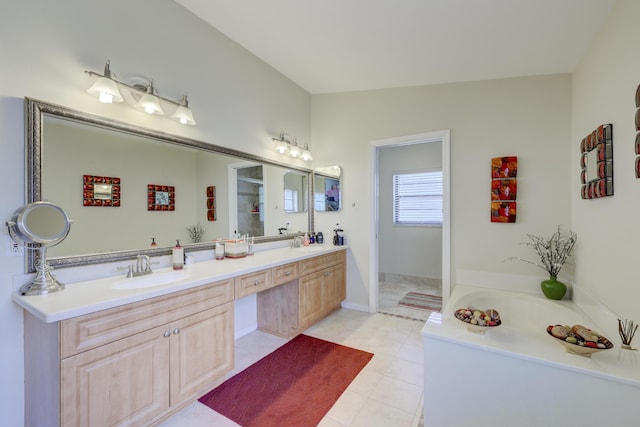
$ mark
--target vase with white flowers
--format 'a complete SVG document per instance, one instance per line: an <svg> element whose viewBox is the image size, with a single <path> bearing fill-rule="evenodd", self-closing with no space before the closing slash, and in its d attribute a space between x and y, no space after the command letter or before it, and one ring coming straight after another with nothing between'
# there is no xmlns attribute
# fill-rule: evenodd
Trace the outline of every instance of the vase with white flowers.
<svg viewBox="0 0 640 427"><path fill-rule="evenodd" d="M577 239L577 235L573 230L564 235L558 226L557 231L549 238L544 237L532 234L526 234L530 240L521 244L531 247L539 257L539 261L535 262L516 257L508 258L511 260L519 260L536 266L543 269L549 274L550 278L541 282L541 288L545 296L550 299L559 300L563 298L567 289L565 284L557 280L558 275L571 254Z"/></svg>

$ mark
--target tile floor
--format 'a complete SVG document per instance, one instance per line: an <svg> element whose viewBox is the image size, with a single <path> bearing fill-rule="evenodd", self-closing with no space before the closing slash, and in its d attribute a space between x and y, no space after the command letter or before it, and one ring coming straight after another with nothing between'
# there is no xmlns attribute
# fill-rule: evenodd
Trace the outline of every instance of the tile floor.
<svg viewBox="0 0 640 427"><path fill-rule="evenodd" d="M305 334L374 353L374 357L350 385L320 423L320 427L377 427L422 427L423 389L423 341L420 333L424 322L379 313L373 314L344 309L340 309L305 332ZM236 340L236 368L228 376L232 376L285 343L285 339L255 331ZM230 427L238 425L200 403L196 402L161 423L161 427Z"/></svg>

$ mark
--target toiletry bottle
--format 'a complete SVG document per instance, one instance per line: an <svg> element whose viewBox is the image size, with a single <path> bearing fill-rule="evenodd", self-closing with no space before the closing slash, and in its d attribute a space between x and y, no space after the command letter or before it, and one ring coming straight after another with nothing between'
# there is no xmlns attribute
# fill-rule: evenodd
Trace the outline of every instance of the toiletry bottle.
<svg viewBox="0 0 640 427"><path fill-rule="evenodd" d="M176 246L173 248L172 257L173 270L182 270L184 266L184 249L180 244L179 240L176 240Z"/></svg>
<svg viewBox="0 0 640 427"><path fill-rule="evenodd" d="M303 245L305 246L309 246L310 242L309 236L306 232L303 238Z"/></svg>
<svg viewBox="0 0 640 427"><path fill-rule="evenodd" d="M316 240L315 235L315 233L311 233L309 237L309 243L311 244L315 244Z"/></svg>
<svg viewBox="0 0 640 427"><path fill-rule="evenodd" d="M316 243L321 244L325 243L324 242L323 237L323 233L318 231L316 239Z"/></svg>
<svg viewBox="0 0 640 427"><path fill-rule="evenodd" d="M150 248L154 248L157 247L157 244L155 240L155 237L152 237L151 240L152 240L150 246Z"/></svg>
<svg viewBox="0 0 640 427"><path fill-rule="evenodd" d="M223 260L225 257L225 247L223 243L218 241L215 245L215 259L218 260Z"/></svg>

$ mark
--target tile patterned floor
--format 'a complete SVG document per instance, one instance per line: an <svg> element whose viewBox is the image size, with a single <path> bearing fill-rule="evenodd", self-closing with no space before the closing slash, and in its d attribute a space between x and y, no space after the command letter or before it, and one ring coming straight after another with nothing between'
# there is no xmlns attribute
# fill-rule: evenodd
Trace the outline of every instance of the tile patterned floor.
<svg viewBox="0 0 640 427"><path fill-rule="evenodd" d="M305 332L305 334L374 353L374 357L350 385L320 423L319 427L417 427L422 426L423 390L423 342L420 332L423 322L378 313L372 314L344 309L340 309ZM236 341L236 368L228 376L234 375L283 344L287 341L255 330ZM237 424L199 403L195 402L162 423L160 427L237 427Z"/></svg>

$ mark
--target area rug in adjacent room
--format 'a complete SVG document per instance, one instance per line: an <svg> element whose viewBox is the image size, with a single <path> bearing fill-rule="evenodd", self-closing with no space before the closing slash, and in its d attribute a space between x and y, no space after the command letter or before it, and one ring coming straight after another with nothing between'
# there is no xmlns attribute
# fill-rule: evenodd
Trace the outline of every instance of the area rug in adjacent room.
<svg viewBox="0 0 640 427"><path fill-rule="evenodd" d="M399 306L403 306L411 308L433 311L440 311L442 307L442 298L441 296L426 294L415 292L408 292L398 303Z"/></svg>
<svg viewBox="0 0 640 427"><path fill-rule="evenodd" d="M373 356L373 354L305 335L298 335L287 343L201 397L200 402L244 427L316 426L352 381Z"/></svg>

